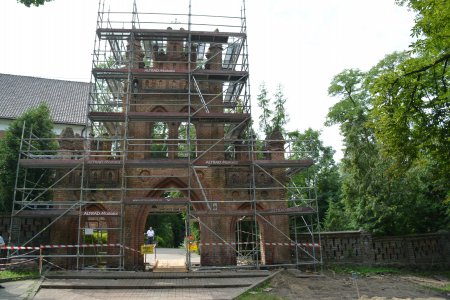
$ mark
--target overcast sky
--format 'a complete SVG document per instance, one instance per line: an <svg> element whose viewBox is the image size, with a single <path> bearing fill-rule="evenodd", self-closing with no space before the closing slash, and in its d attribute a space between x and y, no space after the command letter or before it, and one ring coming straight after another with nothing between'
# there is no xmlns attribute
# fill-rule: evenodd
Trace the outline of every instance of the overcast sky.
<svg viewBox="0 0 450 300"><path fill-rule="evenodd" d="M327 90L333 76L348 68L358 68L365 71L391 52L406 50L411 42L410 30L413 25L413 14L403 7L396 6L393 0L247 0L246 4L251 88L254 118L257 123L256 97L259 92L259 86L264 80L271 94L275 93L276 86L281 83L287 100L286 109L290 116L289 130L311 128L322 130L322 140L337 151L335 158L339 160L342 156L342 143L337 127L327 128L323 126L328 109L337 101L327 96ZM98 6L98 0L56 0L39 7L27 8L13 0L0 0L0 73L89 82ZM192 9L216 15L230 14L239 17L242 0L192 0ZM162 1L138 0L138 10L147 3L156 11L172 12L176 6L184 12L188 11L188 0L168 0ZM132 0L116 0L119 4L132 3ZM212 2L215 6L210 10Z"/></svg>

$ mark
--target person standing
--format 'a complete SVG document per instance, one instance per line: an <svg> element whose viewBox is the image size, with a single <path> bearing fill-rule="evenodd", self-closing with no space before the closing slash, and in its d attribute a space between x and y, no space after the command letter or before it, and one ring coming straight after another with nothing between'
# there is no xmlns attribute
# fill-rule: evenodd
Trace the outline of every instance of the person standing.
<svg viewBox="0 0 450 300"><path fill-rule="evenodd" d="M148 230L147 231L147 244L153 244L155 233L152 227L150 226Z"/></svg>

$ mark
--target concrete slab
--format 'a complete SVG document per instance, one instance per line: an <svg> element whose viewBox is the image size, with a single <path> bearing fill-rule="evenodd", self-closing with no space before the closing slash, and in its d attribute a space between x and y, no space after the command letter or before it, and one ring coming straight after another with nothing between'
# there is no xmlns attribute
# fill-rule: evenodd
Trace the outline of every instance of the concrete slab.
<svg viewBox="0 0 450 300"><path fill-rule="evenodd" d="M53 272L49 274L34 299L63 299L67 300L74 299L122 299L126 297L130 299L214 299L233 299L241 294L265 281L274 272L253 270L254 271L227 271L205 272L173 273L127 272L95 272L91 271L67 272Z"/></svg>
<svg viewBox="0 0 450 300"><path fill-rule="evenodd" d="M0 290L0 299L16 299L14 300L21 299L33 299L33 297L37 291L42 280L40 279L31 279L27 280L13 281L5 282L1 282L1 284L4 288Z"/></svg>
<svg viewBox="0 0 450 300"><path fill-rule="evenodd" d="M41 289L47 288L60 289L184 289L190 288L194 289L201 288L218 288L247 287L253 284L254 280L251 278L180 278L174 279L170 278L164 279L142 278L144 279L61 279L47 279L41 284Z"/></svg>
<svg viewBox="0 0 450 300"><path fill-rule="evenodd" d="M183 249L177 249L157 248L156 255L150 254L145 258L154 264L161 263L167 266L164 272L98 271L56 271L47 273L43 282L37 280L3 283L6 289L0 290L0 299L60 299L69 300L74 299L78 300L83 299L163 299L167 300L176 299L193 299L197 300L210 299L233 299L241 294L265 281L274 273L266 270L215 270L184 272L167 272L175 271L185 265L186 253ZM194 261L200 262L200 257L196 254L191 256ZM39 291L35 293L39 287Z"/></svg>
<svg viewBox="0 0 450 300"><path fill-rule="evenodd" d="M225 271L216 270L214 271L198 271L186 273L159 273L145 272L123 271L51 271L44 276L48 279L155 279L200 278L233 278L240 277L238 278L255 277L268 277L272 272L265 270L247 270Z"/></svg>
<svg viewBox="0 0 450 300"><path fill-rule="evenodd" d="M177 271L182 271L182 268L186 271L187 259L187 254L186 249L180 248L161 248L155 247L155 253L151 254L146 254L144 260L147 265L146 269L148 270L159 271L159 269L164 269L163 271L167 271L165 269L169 269L173 268ZM196 266L200 265L200 256L194 252L189 252L190 260L190 266Z"/></svg>

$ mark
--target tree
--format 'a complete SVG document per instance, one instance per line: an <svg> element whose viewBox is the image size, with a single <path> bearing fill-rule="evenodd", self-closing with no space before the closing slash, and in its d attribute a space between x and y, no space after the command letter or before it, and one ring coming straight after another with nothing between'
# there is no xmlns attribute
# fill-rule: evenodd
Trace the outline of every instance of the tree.
<svg viewBox="0 0 450 300"><path fill-rule="evenodd" d="M285 109L285 105L287 100L284 95L283 89L280 83L277 88L276 92L274 95L275 100L274 103L274 113L271 121L272 125L272 131L279 131L284 135L282 136L286 137L286 132L285 125L289 122L289 118L288 114Z"/></svg>
<svg viewBox="0 0 450 300"><path fill-rule="evenodd" d="M423 49L430 50L435 49L443 56L449 55L450 45L450 24L449 20L450 10L450 2L443 0L396 0L396 3L401 6L406 5L410 9L416 12L415 23L411 31L413 37L417 38L416 42L412 45L414 51L419 51Z"/></svg>
<svg viewBox="0 0 450 300"><path fill-rule="evenodd" d="M268 137L272 131L272 124L270 124L270 120L272 116L272 112L270 108L271 99L269 98L268 97L268 92L266 88L264 81L260 86L260 92L257 97L257 103L258 107L262 110L261 114L259 117L259 132L260 132L264 133L266 137Z"/></svg>
<svg viewBox="0 0 450 300"><path fill-rule="evenodd" d="M367 220L371 214L367 209L368 200L372 186L376 181L372 172L375 168L377 160L377 148L374 142L373 131L366 126L368 119L367 115L369 104L368 92L364 87L365 74L359 70L345 70L334 77L329 88L329 94L335 97L339 97L340 101L331 108L327 117L327 125L339 124L341 133L344 138L344 147L345 145L344 157L341 162L342 178L342 206L350 222L347 226L356 229L372 220Z"/></svg>
<svg viewBox="0 0 450 300"><path fill-rule="evenodd" d="M349 220L348 228L357 229L362 228L376 234L399 234L434 231L444 227L449 223L446 219L442 193L436 193L434 186L439 184L440 180L431 180L434 162L427 159L416 159L399 173L395 158L385 154L384 150L385 144L379 142L375 133L375 129L379 120L373 112L376 96L371 91L373 85L384 73L394 69L406 58L405 53L395 53L388 56L367 73L356 70L346 70L334 77L329 90L331 96L339 97L340 101L329 110L327 124L339 124L341 132L344 137L345 154L341 162L342 182L342 195L341 204L345 217ZM341 216L330 211L327 216L329 224L337 223L334 219Z"/></svg>
<svg viewBox="0 0 450 300"><path fill-rule="evenodd" d="M450 54L450 2L439 0L397 0L398 4L407 6L416 13L415 24L412 30L412 36L417 39L412 45L411 51L396 63L392 68L384 70L371 81L370 91L374 98L372 116L375 121L373 125L377 139L383 145L381 149L383 156L392 158L395 165L392 169L400 176L420 167L424 168L428 174L429 202L438 205L447 205L447 225L450 217L450 137L450 70L449 66Z"/></svg>
<svg viewBox="0 0 450 300"><path fill-rule="evenodd" d="M0 211L11 211L13 200L17 166L23 126L25 125L24 137L28 137L32 134L40 138L31 140L30 147L36 151L43 150L46 155L54 154L57 147L56 142L50 138L54 138L53 129L53 125L48 107L44 103L37 107L29 110L17 119L13 121L5 132L4 138L0 140ZM36 169L29 169L26 175L27 182L37 183L36 187L48 187L52 179L52 174L48 170ZM44 200L49 199L51 195L42 191L38 188L37 190L27 192L26 199L30 200L39 196L39 200ZM24 171L20 171L18 181L20 183L24 182Z"/></svg>
<svg viewBox="0 0 450 300"><path fill-rule="evenodd" d="M319 213L319 219L323 220L329 204L339 201L340 187L340 177L337 166L334 160L333 156L335 152L332 147L324 146L320 136L320 132L310 128L302 132L297 130L288 133L289 140L292 140L292 159L303 159L306 157L313 159L314 165L306 172L297 173L292 179L291 184L292 187L302 187L307 186L311 189L298 189L292 188L290 198L305 199L312 199L317 198Z"/></svg>
<svg viewBox="0 0 450 300"><path fill-rule="evenodd" d="M22 3L23 4L27 7L30 7L31 5L35 6L39 6L44 4L45 2L49 2L54 0L18 0L18 3Z"/></svg>
<svg viewBox="0 0 450 300"><path fill-rule="evenodd" d="M364 228L375 233L392 234L427 232L449 227L450 221L450 151L450 101L449 84L450 72L448 66L450 54L450 2L439 0L397 0L398 5L406 5L416 13L415 24L412 30L412 36L416 38L409 52L399 52L388 55L367 73L356 70L347 70L336 76L332 82L329 91L330 96L340 97L340 101L329 110L327 124L339 124L346 148L342 166L343 177L341 206L351 228ZM330 222L340 214L329 211Z"/></svg>
<svg viewBox="0 0 450 300"><path fill-rule="evenodd" d="M268 98L268 91L264 82L260 86L260 92L257 97L257 102L258 106L262 111L259 117L259 132L264 134L266 139L269 139L273 132L277 131L281 132L285 138L287 134L285 127L289 120L289 117L285 109L286 99L281 84L278 85L274 97L275 99L273 104L271 98Z"/></svg>
<svg viewBox="0 0 450 300"><path fill-rule="evenodd" d="M436 163L436 172L445 177L446 182L450 182L450 121L450 70L449 66L450 54L450 2L439 0L396 0L399 5L406 5L416 13L415 24L412 30L412 34L417 40L413 43L410 55L404 59L393 68L384 72L374 80L371 86L371 91L375 96L373 116L377 121L374 125L376 136L384 146L383 151L395 158L399 169L411 166L415 160L425 155Z"/></svg>

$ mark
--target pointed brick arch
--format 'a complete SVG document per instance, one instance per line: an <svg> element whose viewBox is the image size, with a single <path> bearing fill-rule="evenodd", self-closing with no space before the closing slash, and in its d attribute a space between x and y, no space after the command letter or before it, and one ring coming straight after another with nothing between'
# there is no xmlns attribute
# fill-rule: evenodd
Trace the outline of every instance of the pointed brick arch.
<svg viewBox="0 0 450 300"><path fill-rule="evenodd" d="M267 230L267 222L262 218L264 217L256 216L256 219L260 236L260 253L261 257L260 258L263 264L266 262L264 242L265 240L265 233ZM233 238L235 236L237 228L237 224L239 220L240 216L234 216L233 218L232 216L232 220L230 223L230 231L234 233ZM241 210L242 211L247 211L252 209L250 204L248 203L244 203L237 208L237 211ZM259 202L255 205L257 206L257 210L260 211L264 209L264 208ZM269 223L270 221L270 216L269 218ZM239 241L234 241L237 242Z"/></svg>
<svg viewBox="0 0 450 300"><path fill-rule="evenodd" d="M136 209L136 213L132 219L130 244L132 248L138 250L138 246L140 246L142 236L145 231L145 225L148 215L152 209L152 205L141 205ZM155 188L146 195L147 198L159 198L164 188L172 188L179 189L187 198L188 196L186 191L187 189L187 183L179 178L164 178L152 188ZM195 203L196 201L200 201L201 197L193 191L191 191L191 198L192 206L194 210L204 210L205 206L204 203ZM129 252L128 255L133 256L132 259L135 265L143 265L143 256L136 252Z"/></svg>

